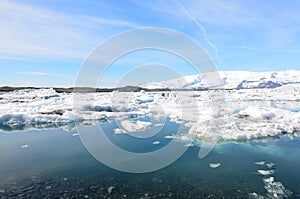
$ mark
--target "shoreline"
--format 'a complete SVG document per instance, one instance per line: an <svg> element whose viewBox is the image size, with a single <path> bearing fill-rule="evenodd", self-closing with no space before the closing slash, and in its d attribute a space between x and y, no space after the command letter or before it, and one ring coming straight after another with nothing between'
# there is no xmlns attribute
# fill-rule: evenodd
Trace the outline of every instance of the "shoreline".
<svg viewBox="0 0 300 199"><path fill-rule="evenodd" d="M2 86L4 87L0 87L0 92L8 92L21 90L30 89L36 90L41 89L48 89L52 88L53 89L58 93L64 93L85 92L94 92L99 93L103 92L104 93L117 91L122 92L139 92L143 90L143 91L150 92L160 92L181 91L195 91L222 90L229 90L227 91L234 90L241 90L262 89L269 89L278 88L276 87L263 87L243 88L212 88L192 89L178 89L162 88L158 88L150 89L141 87L131 86L112 88L102 88L82 87L71 87L67 88L59 87L29 87L23 86L25 87Z"/></svg>

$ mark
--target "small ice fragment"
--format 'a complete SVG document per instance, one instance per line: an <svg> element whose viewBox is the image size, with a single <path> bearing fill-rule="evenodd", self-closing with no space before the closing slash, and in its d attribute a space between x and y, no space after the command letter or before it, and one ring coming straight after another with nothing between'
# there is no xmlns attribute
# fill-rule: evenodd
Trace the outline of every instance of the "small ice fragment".
<svg viewBox="0 0 300 199"><path fill-rule="evenodd" d="M27 145L23 145L20 147L24 149L30 147L30 145L29 145L25 144Z"/></svg>
<svg viewBox="0 0 300 199"><path fill-rule="evenodd" d="M274 174L274 170L257 170L258 173L265 176L268 175Z"/></svg>
<svg viewBox="0 0 300 199"><path fill-rule="evenodd" d="M267 178L263 179L265 185L265 189L267 190L269 198L287 198L292 195L292 192L284 187L282 183L280 182L276 182L274 181L274 177L269 177L271 178Z"/></svg>
<svg viewBox="0 0 300 199"><path fill-rule="evenodd" d="M249 199L264 199L264 196L258 195L258 194L254 192L249 194Z"/></svg>
<svg viewBox="0 0 300 199"><path fill-rule="evenodd" d="M75 136L73 137L78 136L80 135L77 133L73 133L72 136Z"/></svg>
<svg viewBox="0 0 300 199"><path fill-rule="evenodd" d="M159 141L155 141L151 144L156 145L160 144L160 142Z"/></svg>
<svg viewBox="0 0 300 199"><path fill-rule="evenodd" d="M221 166L221 163L209 163L210 168L217 168Z"/></svg>
<svg viewBox="0 0 300 199"><path fill-rule="evenodd" d="M260 162L255 162L255 164L261 166L265 165L265 162L263 161L258 161Z"/></svg>
<svg viewBox="0 0 300 199"><path fill-rule="evenodd" d="M169 139L172 139L176 137L172 135L168 135L163 138Z"/></svg>
<svg viewBox="0 0 300 199"><path fill-rule="evenodd" d="M195 145L193 143L189 143L184 145L186 147L193 147Z"/></svg>
<svg viewBox="0 0 300 199"><path fill-rule="evenodd" d="M274 181L274 177L270 177L270 178L263 179L264 182L270 184L268 183L273 183Z"/></svg>
<svg viewBox="0 0 300 199"><path fill-rule="evenodd" d="M114 133L117 134L122 134L126 133L126 131L122 129L118 128L116 128L115 130L114 128Z"/></svg>
<svg viewBox="0 0 300 199"><path fill-rule="evenodd" d="M190 139L188 136L184 135L182 137L181 135L181 140L184 141L189 141Z"/></svg>
<svg viewBox="0 0 300 199"><path fill-rule="evenodd" d="M111 193L115 187L110 186L108 189L108 193L111 194Z"/></svg>
<svg viewBox="0 0 300 199"><path fill-rule="evenodd" d="M276 165L273 163L267 163L269 164L265 164L266 169L271 170L276 169Z"/></svg>

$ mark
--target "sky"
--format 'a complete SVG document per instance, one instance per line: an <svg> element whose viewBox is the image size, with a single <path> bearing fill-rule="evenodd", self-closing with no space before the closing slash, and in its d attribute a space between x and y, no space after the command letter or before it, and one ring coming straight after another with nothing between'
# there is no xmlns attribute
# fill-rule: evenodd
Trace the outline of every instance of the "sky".
<svg viewBox="0 0 300 199"><path fill-rule="evenodd" d="M74 86L78 74L84 62L91 52L99 45L115 35L138 28L149 27L166 28L184 34L198 43L212 60L218 70L225 71L233 70L264 71L300 70L300 1L296 0L283 1L279 0L242 0L238 1L232 0L195 0L191 1L175 0L156 0L150 1L128 0L97 0L53 0L49 1L43 0L0 0L0 70L0 86L29 86L52 87L70 87ZM127 76L138 78L131 83L142 82L144 77L158 70L156 66L150 72L149 64L155 65L159 64L170 67L175 70L181 75L189 75L197 73L188 63L173 54L151 50L132 53L122 57L113 63L103 76L99 84L100 87L112 87L121 79ZM164 77L171 78L167 71L163 70L153 75L160 80ZM130 74L135 67L146 65L145 70L136 70ZM133 39L125 42L135 42Z"/></svg>

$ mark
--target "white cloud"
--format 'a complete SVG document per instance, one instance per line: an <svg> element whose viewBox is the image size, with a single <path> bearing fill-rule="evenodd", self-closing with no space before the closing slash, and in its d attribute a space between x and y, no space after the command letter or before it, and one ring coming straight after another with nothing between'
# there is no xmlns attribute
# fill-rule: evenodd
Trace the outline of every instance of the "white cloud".
<svg viewBox="0 0 300 199"><path fill-rule="evenodd" d="M111 27L115 26L127 28L135 27L137 25L130 22L119 20L94 17L82 15L69 14L54 12L50 10L44 9L10 1L2 0L4 1L0 1L0 25L1 29L0 34L0 51L1 57L14 57L18 59L21 57L27 57L66 58L84 58L92 48L107 36L103 33Z"/></svg>
<svg viewBox="0 0 300 199"><path fill-rule="evenodd" d="M167 18L171 16L175 22L176 19L194 22L194 25L199 27L202 38L199 43L204 42L209 45L208 51L211 56L213 53L209 51L210 48L215 50L216 60L218 60L218 53L222 59L231 52L233 59L236 55L237 50L246 51L250 50L258 52L263 51L296 54L299 52L299 44L300 18L299 9L300 1L290 1L289 3L278 1L262 1L256 0L252 1L216 0L205 1L201 0L188 1L178 0L173 0L171 7L169 1L154 0L150 2L131 0L134 3L146 9L159 13L160 15L165 14ZM184 5L184 9L180 8L180 4ZM188 33L192 28L187 28ZM230 48L220 48L226 46Z"/></svg>
<svg viewBox="0 0 300 199"><path fill-rule="evenodd" d="M51 75L48 73L36 71L23 71L25 72L20 72L20 74L31 75L39 75L37 76Z"/></svg>
<svg viewBox="0 0 300 199"><path fill-rule="evenodd" d="M278 52L287 53L296 54L300 54L300 51L298 50L288 50L284 49L270 48L261 48L249 46L243 46L227 45L223 45L219 47L225 47L239 49L250 50L257 51L261 51Z"/></svg>
<svg viewBox="0 0 300 199"><path fill-rule="evenodd" d="M184 13L182 9L179 5L182 4L185 8L193 17L202 22L203 22L220 26L221 25L230 25L245 24L249 25L251 23L255 24L257 17L259 17L257 12L254 12L237 1L233 1L213 0L207 1L197 0L191 1L173 0L172 3L173 6L170 6L170 1L163 1L157 0L151 1L145 1L131 0L131 2L148 9L164 13L182 18L188 18Z"/></svg>

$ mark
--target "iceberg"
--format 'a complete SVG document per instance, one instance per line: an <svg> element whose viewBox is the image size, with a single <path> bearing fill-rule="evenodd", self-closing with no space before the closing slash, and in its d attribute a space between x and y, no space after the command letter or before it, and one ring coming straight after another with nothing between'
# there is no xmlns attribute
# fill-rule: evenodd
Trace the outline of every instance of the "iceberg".
<svg viewBox="0 0 300 199"><path fill-rule="evenodd" d="M142 90L138 92L111 92L89 93L77 93L80 103L73 103L74 97L72 93L59 93L52 89L27 89L9 92L0 92L0 130L4 132L28 129L57 128L72 129L75 125L96 125L102 122L113 121L118 121L119 126L114 130L116 134L140 132L159 126L156 121L162 124L167 120L181 125L188 133L172 137L183 141L203 141L212 143L234 141L238 142L278 137L283 134L300 135L300 84L296 83L298 79L290 71L285 72L259 74L263 77L268 74L270 78L277 79L284 83L281 87L261 89L242 89L190 91L157 91L147 92ZM255 73L241 73L242 76L250 81ZM232 86L234 81L230 79L230 74L224 82ZM241 78L237 76L232 78Z"/></svg>
<svg viewBox="0 0 300 199"><path fill-rule="evenodd" d="M267 192L266 196L258 195L258 194L254 192L249 194L249 198L278 198L280 199L287 198L291 196L292 196L292 192L284 187L282 183L281 182L277 182L275 181L273 176L267 177L266 177L275 173L276 165L273 163L269 163L265 164L265 162L261 161L262 162L257 162L254 164L259 163L261 164L256 164L266 168L266 170L258 170L258 174L259 173L264 176L263 180L264 186L264 187Z"/></svg>
<svg viewBox="0 0 300 199"><path fill-rule="evenodd" d="M274 174L274 170L257 170L258 173L265 176L268 175Z"/></svg>

